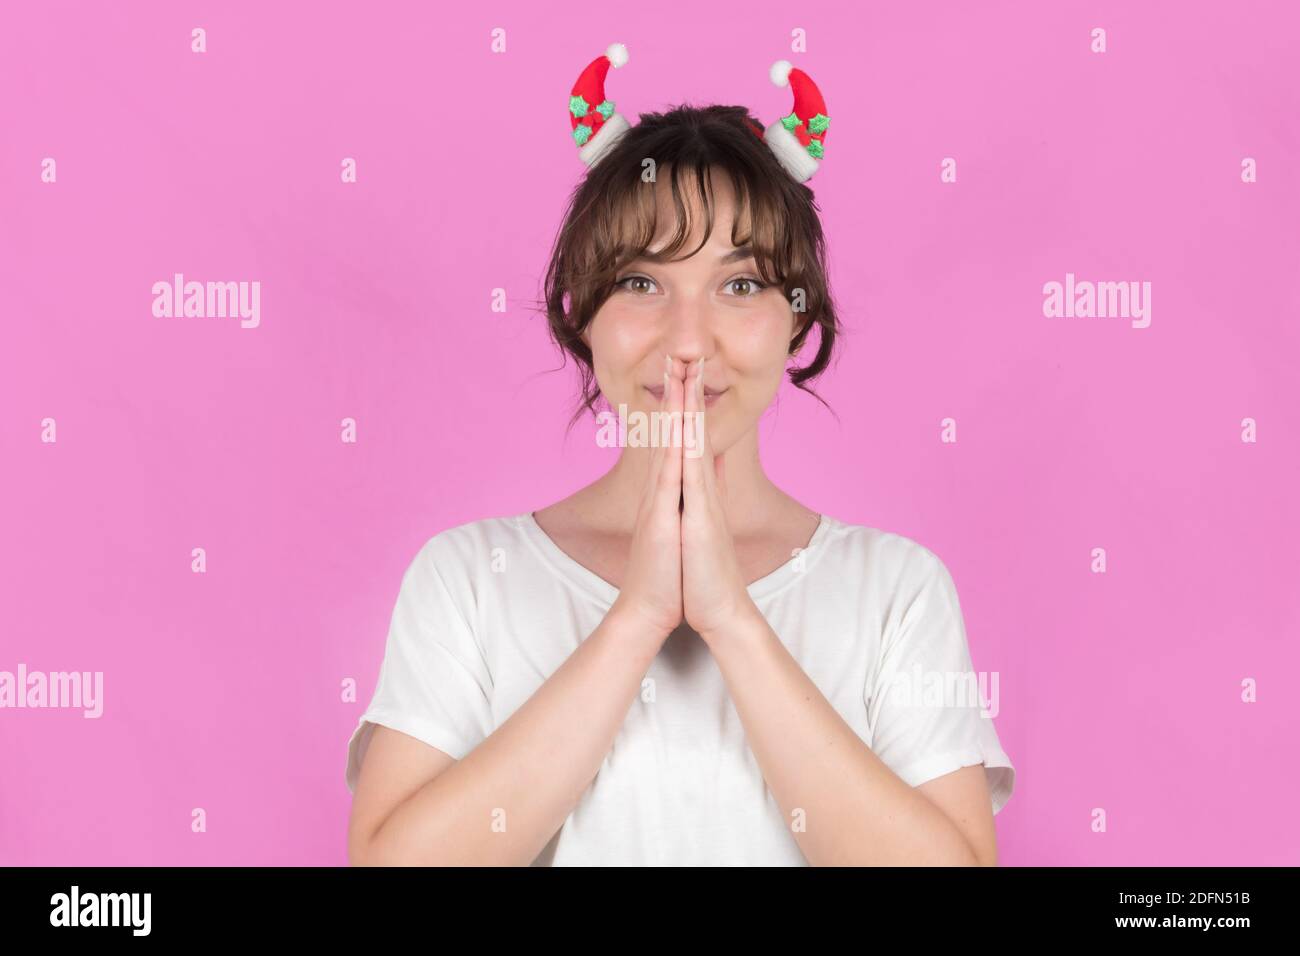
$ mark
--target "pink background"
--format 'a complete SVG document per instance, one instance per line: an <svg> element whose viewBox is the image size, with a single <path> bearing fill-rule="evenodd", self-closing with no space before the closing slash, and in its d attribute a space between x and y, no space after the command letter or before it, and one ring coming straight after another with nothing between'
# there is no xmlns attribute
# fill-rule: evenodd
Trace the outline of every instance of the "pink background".
<svg viewBox="0 0 1300 956"><path fill-rule="evenodd" d="M1300 861L1296 793L1298 587L1300 134L1293 3L928 3L794 7L790 3L606 5L381 3L12 3L0 22L0 276L2 280L0 669L104 671L104 717L88 721L76 710L0 710L0 864L339 864L345 862L345 742L373 690L401 572L430 535L461 522L542 507L588 482L613 461L588 423L563 436L577 377L559 364L533 303L567 193L582 175L563 110L577 72L616 39L631 53L606 90L627 118L683 101L743 103L769 123L791 106L766 77L772 61L789 57L820 84L835 122L814 188L823 212L845 334L842 357L820 388L841 419L789 387L762 427L766 461L776 482L820 511L911 536L944 558L958 585L977 670L1000 672L999 735L1018 770L1017 792L997 819L1003 864L1294 864ZM193 279L262 282L262 323L153 317L151 285L178 271ZM1043 283L1079 279L1152 282L1152 321L1043 317ZM1091 548L1107 548L1109 573L1090 572ZM358 419L358 444L340 442L342 418ZM207 28L208 53L190 52L192 27ZM190 572L193 547L207 548L208 573ZM58 444L39 441L44 417L57 419ZM489 52L492 28L506 29L508 53ZM939 442L944 417L957 419L958 443ZM1108 53L1089 51L1095 26L1107 28ZM791 29L807 30L808 53L790 52ZM958 182L940 183L939 163L956 158ZM1258 443L1239 440L1243 417L1258 421ZM339 181L346 156L358 160L358 183ZM508 289L508 312L490 311L493 288ZM1245 156L1258 160L1258 183L1240 181ZM57 184L39 181L44 157L57 160ZM1240 701L1245 677L1258 681L1258 703ZM192 808L206 810L207 832L190 832ZM357 680L357 702L339 700L344 679ZM1107 833L1090 829L1095 807L1108 812Z"/></svg>

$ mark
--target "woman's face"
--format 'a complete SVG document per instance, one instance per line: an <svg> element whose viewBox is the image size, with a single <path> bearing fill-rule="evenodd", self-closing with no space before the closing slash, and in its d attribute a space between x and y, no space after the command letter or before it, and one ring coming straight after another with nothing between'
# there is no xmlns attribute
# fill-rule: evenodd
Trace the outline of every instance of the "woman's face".
<svg viewBox="0 0 1300 956"><path fill-rule="evenodd" d="M613 410L625 403L629 412L658 410L661 398L666 354L677 360L677 370L705 356L704 382L709 433L715 453L721 454L754 427L780 387L795 330L795 315L780 286L764 287L749 249L733 247L730 238L736 200L726 176L712 178L715 222L709 241L689 259L659 263L644 259L629 263L618 275L618 287L601 307L583 335L592 350L596 381ZM661 176L662 188L655 186L661 235L651 244L651 254L663 248L676 222L669 185ZM697 205L690 218L695 231L682 249L695 249L705 225L702 209ZM690 193L683 200L696 201Z"/></svg>

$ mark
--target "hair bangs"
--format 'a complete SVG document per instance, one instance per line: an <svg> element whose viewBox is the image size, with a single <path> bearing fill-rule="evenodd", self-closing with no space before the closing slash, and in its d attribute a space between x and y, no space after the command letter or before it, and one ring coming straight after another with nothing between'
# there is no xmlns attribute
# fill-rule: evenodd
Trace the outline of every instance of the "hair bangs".
<svg viewBox="0 0 1300 956"><path fill-rule="evenodd" d="M734 197L734 216L730 225L730 240L733 247L751 246L762 282L780 286L792 272L792 246L780 239L788 233L789 216L774 193L763 187L754 170L732 156L710 157L697 153L658 167L654 183L643 183L639 175L620 180L607 196L601 219L602 231L608 230L607 239L594 242L593 279L612 285L618 272L637 260L658 262L677 261L695 256L709 240L718 224L716 177L726 177ZM671 203L671 221L663 214ZM687 249L693 235L699 240Z"/></svg>

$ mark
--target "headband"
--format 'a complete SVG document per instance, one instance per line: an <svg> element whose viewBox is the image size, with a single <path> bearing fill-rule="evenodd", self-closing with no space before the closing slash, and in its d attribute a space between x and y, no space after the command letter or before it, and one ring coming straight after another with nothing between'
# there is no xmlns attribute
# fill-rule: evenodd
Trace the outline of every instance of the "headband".
<svg viewBox="0 0 1300 956"><path fill-rule="evenodd" d="M768 75L777 87L791 86L793 93L793 112L782 117L762 131L755 129L787 172L798 182L804 183L817 171L824 154L824 141L830 120L822 95L810 77L784 59L773 64ZM578 148L578 156L589 168L610 151L631 125L615 109L615 104L605 97L604 86L609 67L619 68L629 60L624 44L614 43L582 71L574 85L569 100L569 116L573 139Z"/></svg>

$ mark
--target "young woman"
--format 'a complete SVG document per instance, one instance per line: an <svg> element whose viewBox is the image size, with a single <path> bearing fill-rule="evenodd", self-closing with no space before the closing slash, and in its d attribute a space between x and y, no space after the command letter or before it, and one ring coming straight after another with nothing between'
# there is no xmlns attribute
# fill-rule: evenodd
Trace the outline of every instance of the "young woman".
<svg viewBox="0 0 1300 956"><path fill-rule="evenodd" d="M767 479L758 452L758 423L786 374L800 388L827 368L838 324L827 283L822 229L806 178L816 169L828 120L807 75L778 64L773 78L797 82L794 113L765 130L741 107L679 108L627 125L603 96L604 69L626 57L616 46L585 71L571 100L574 137L591 169L574 195L553 251L545 288L552 335L583 372L579 415L601 400L630 414L666 413L683 423L678 442L624 447L610 472L558 502L521 514L478 521L440 532L419 551L402 580L376 694L350 741L346 780L354 795L348 850L353 864L584 865L994 865L994 816L1012 793L1014 772L977 695L930 695L934 680L970 687L974 676L956 590L941 559L909 538L833 518L801 503ZM803 367L794 362L815 332L817 351Z"/></svg>

